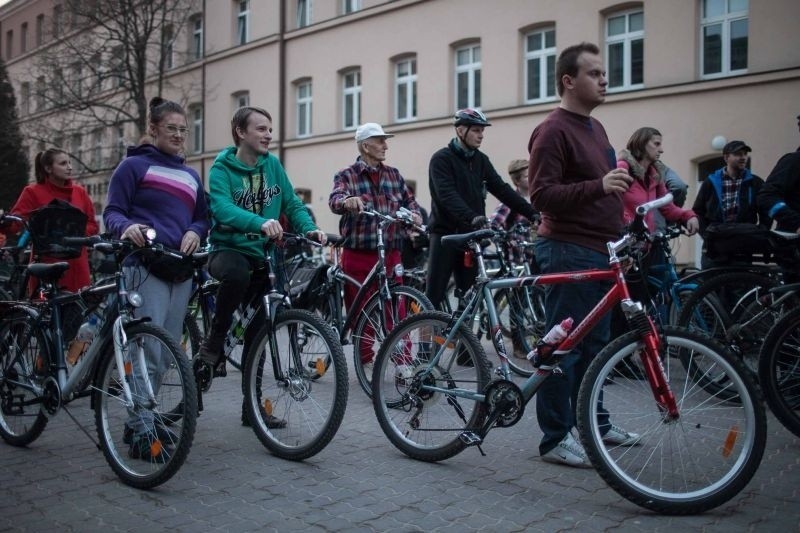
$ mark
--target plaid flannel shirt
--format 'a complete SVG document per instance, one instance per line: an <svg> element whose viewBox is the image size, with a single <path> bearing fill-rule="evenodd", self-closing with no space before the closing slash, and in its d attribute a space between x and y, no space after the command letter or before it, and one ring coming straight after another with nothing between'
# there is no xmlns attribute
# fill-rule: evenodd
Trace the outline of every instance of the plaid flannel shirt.
<svg viewBox="0 0 800 533"><path fill-rule="evenodd" d="M334 176L333 189L329 198L329 205L333 213L341 215L339 229L341 236L347 238L345 248L369 250L377 250L377 229L379 221L372 217L349 213L344 208L344 201L348 198L354 196L360 197L365 206L371 207L381 213L393 215L399 208L404 207L419 215L420 209L413 195L407 187L403 178L397 169L380 163L375 167L371 168L359 157L353 165L342 170ZM405 233L398 225L393 224L384 231L384 240L387 250L401 250ZM372 179L377 172L377 183Z"/></svg>
<svg viewBox="0 0 800 533"><path fill-rule="evenodd" d="M738 203L739 191L741 187L742 179L732 177L725 173L722 180L722 206L723 220L726 222L735 222L738 214Z"/></svg>
<svg viewBox="0 0 800 533"><path fill-rule="evenodd" d="M495 210L490 219L490 223L495 226L508 230L520 221L525 225L517 226L510 235L509 248L506 259L514 264L521 264L532 259L532 253L526 253L525 249L521 247L520 243L532 241L532 235L530 222L525 216L520 213L514 213L512 218L511 207L501 203Z"/></svg>

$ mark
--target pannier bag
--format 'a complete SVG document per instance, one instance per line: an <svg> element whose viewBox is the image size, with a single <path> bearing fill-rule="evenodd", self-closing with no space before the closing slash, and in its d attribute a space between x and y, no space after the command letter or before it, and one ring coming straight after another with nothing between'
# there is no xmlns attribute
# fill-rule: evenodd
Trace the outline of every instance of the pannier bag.
<svg viewBox="0 0 800 533"><path fill-rule="evenodd" d="M68 202L58 199L54 199L48 204L33 211L30 216L28 223L32 239L34 252L39 255L62 259L71 259L79 257L82 251L82 246L64 246L61 241L65 237L82 237L86 235L87 215Z"/></svg>

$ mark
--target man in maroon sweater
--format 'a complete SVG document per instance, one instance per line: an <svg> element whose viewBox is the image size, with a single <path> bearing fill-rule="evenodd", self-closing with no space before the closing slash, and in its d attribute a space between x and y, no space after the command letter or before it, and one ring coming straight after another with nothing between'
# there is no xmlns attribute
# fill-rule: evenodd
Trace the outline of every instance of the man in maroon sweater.
<svg viewBox="0 0 800 533"><path fill-rule="evenodd" d="M557 89L562 103L533 131L529 144L529 179L532 205L542 213L535 250L536 259L543 274L608 266L606 242L618 238L622 229L623 207L621 197L633 180L625 170L617 169L615 153L600 122L590 116L593 109L604 102L607 83L603 62L596 44L583 43L563 49L556 64ZM544 435L539 447L543 460L573 466L591 466L581 445L570 433L576 422L575 410L578 388L589 362L608 342L610 317L606 316L561 363L563 375L556 375L545 381L537 395L537 418ZM546 331L567 317L572 317L577 325L608 290L606 283L552 284L546 294ZM604 440L619 445L633 445L639 437L609 423L606 414Z"/></svg>

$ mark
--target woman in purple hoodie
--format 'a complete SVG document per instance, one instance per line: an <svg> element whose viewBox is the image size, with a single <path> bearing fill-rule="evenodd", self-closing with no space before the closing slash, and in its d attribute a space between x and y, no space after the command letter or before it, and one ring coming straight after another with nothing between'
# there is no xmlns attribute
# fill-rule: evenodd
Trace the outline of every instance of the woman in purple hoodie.
<svg viewBox="0 0 800 533"><path fill-rule="evenodd" d="M156 97L150 101L149 135L153 142L129 148L127 156L114 171L109 186L107 205L103 214L106 227L112 234L141 246L145 244L143 232L150 227L157 231L156 242L189 255L199 248L209 229L206 200L201 180L196 171L185 165L182 155L188 130L185 112L179 104ZM192 287L191 277L184 280L162 279L142 264L137 253L133 262L124 268L128 284L142 295L144 303L137 311L137 315L150 317L151 323L163 327L177 340L181 336L183 321ZM153 460L148 435L164 430L141 413L132 413L126 427L126 437L131 439L130 457ZM160 384L168 362L163 360L154 360L151 353L148 368L154 388ZM153 412L145 411L151 419ZM161 454L170 452L163 449Z"/></svg>

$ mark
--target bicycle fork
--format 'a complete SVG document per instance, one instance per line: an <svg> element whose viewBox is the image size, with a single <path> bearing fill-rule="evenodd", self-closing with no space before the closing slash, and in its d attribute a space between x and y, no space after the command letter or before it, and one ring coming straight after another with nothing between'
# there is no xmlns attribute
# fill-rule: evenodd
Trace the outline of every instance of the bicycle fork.
<svg viewBox="0 0 800 533"><path fill-rule="evenodd" d="M156 407L157 403L147 368L147 363L143 344L137 343L132 354L128 344L128 340L123 323L123 318L120 316L115 319L112 336L114 347L114 355L119 373L119 380L124 396L126 407L130 409L136 408L131 387L131 381L135 379L134 368L138 366L141 375L140 378L145 388L145 392L147 396L146 407L151 410Z"/></svg>

